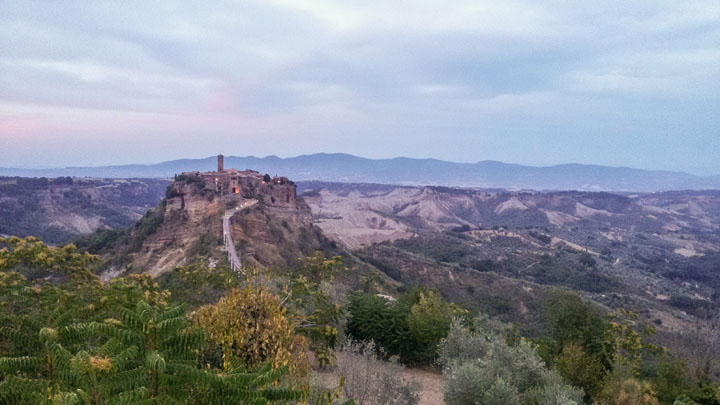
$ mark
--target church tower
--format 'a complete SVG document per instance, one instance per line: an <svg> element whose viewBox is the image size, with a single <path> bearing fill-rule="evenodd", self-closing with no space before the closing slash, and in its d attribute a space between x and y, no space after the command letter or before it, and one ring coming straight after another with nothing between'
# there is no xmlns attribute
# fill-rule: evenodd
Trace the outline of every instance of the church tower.
<svg viewBox="0 0 720 405"><path fill-rule="evenodd" d="M217 171L219 172L223 172L224 170L224 156L221 154L220 153L217 157Z"/></svg>

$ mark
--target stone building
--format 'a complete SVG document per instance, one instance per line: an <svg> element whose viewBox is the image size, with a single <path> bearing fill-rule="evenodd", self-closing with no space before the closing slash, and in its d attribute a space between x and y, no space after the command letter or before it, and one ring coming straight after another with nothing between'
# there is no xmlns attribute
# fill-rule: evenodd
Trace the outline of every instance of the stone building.
<svg viewBox="0 0 720 405"><path fill-rule="evenodd" d="M217 156L217 171L212 172L200 172L184 173L199 176L205 180L205 188L214 190L224 196L231 196L235 195L244 198L261 198L270 197L269 203L294 203L296 198L296 188L294 183L285 177L263 175L258 171L246 169L242 171L232 168L224 169L224 157L222 154Z"/></svg>

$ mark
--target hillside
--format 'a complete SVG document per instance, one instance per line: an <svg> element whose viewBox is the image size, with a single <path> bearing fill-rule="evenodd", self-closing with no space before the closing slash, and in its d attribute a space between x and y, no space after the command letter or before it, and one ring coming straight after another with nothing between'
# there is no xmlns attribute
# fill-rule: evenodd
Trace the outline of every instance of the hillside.
<svg viewBox="0 0 720 405"><path fill-rule="evenodd" d="M312 210L316 224L331 238L356 251L358 256L404 285L432 285L452 299L510 322L519 322L532 335L536 295L542 296L542 286L559 286L577 291L606 307L632 309L667 333L681 333L691 325L717 310L720 300L720 192L712 191L623 194L580 192L515 192L443 188L309 182L298 186Z"/></svg>
<svg viewBox="0 0 720 405"><path fill-rule="evenodd" d="M705 189L720 188L720 176L697 176L680 172L642 170L623 167L610 167L593 165L569 164L544 167L535 167L491 161L483 161L475 163L458 163L432 159L395 158L391 159L369 159L346 154L325 154L321 153L287 158L272 156L260 158L252 156L246 157L229 156L225 158L229 166L241 168L254 168L262 172L291 176L296 182L313 180L355 183L365 182L370 183L520 189L554 190L623 191L647 192L667 190ZM66 176L83 176L117 178L142 177L169 178L179 173L196 170L207 170L213 166L215 157L209 157L204 159L183 159L148 165L130 165L91 167L74 167L55 169L22 169L0 168L0 175L45 177Z"/></svg>
<svg viewBox="0 0 720 405"><path fill-rule="evenodd" d="M168 182L164 180L148 179L127 179L103 180L60 178L53 179L41 178L0 178L0 234L23 236L37 236L50 243L62 243L99 229L121 228L129 226L142 217L145 212L154 207L162 197Z"/></svg>
<svg viewBox="0 0 720 405"><path fill-rule="evenodd" d="M574 291L586 299L586 304L601 322L611 311L628 310L639 315L633 326L651 325L657 333L651 340L680 356L694 370L703 369L712 380L720 377L720 354L707 349L715 346L720 293L720 193L716 191L690 191L657 193L533 192L315 182L295 183L284 177L273 177L249 170L220 169L216 172L181 173L167 188L159 204L129 228L97 231L77 240L78 248L102 255L96 273L110 285L143 275L191 305L213 304L227 291L227 283L241 283L245 275L232 271L223 236L229 234L245 271L254 267L270 269L264 282L276 286L282 294L294 294L286 283L295 276L307 283L305 258L322 249L315 262L319 273L330 262L324 258L340 254L349 270L316 285L335 300L331 308L346 308L348 319L346 333L390 344L395 340L382 334L408 333L381 323L401 313L412 314L427 294L454 304L444 314L448 327L451 308L462 308L460 314L485 314L504 328L552 350L549 332L553 322L547 318L557 300L577 300ZM365 303L373 308L371 336L354 327L353 316L361 317ZM21 269L34 279L52 280L45 269ZM406 364L418 364L403 350L392 347ZM24 242L9 238L7 246L23 246Z"/></svg>
<svg viewBox="0 0 720 405"><path fill-rule="evenodd" d="M443 231L465 226L468 230L498 227L519 228L534 227L566 232L577 229L606 241L621 240L633 234L652 234L685 256L693 256L695 251L714 251L720 248L714 235L720 227L720 191L711 191L620 194L585 192L512 192L501 190L474 190L439 187L421 187L311 182L300 182L299 189L312 208L317 223L328 234L352 248L356 248L376 242L408 237L418 230ZM687 234L695 235L699 238L679 238Z"/></svg>
<svg viewBox="0 0 720 405"><path fill-rule="evenodd" d="M207 258L213 267L218 262L227 263L227 251L223 246L223 233L222 218L227 212L230 219L230 231L243 266L250 268L254 266L287 268L296 264L299 258L307 256L324 243L329 243L312 224L310 209L301 198L296 198L295 184L284 179L265 182L259 173L243 177L243 185L237 192L229 194L218 191L212 182L206 182L197 172L180 175L167 189L165 198L150 212L126 231L98 233L85 238L79 242L82 247L90 247L93 252L104 253L107 263L103 273L105 278L115 277L122 274L136 272L148 273L155 277L179 266L185 265L200 257Z"/></svg>

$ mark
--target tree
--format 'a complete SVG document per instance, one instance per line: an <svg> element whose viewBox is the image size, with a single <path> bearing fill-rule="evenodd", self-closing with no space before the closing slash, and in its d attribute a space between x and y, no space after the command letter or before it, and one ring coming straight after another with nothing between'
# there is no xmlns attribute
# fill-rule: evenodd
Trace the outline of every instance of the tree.
<svg viewBox="0 0 720 405"><path fill-rule="evenodd" d="M5 403L66 403L91 404L151 402L158 403L263 403L303 399L307 394L303 391L274 387L287 370L283 367L273 370L268 364L249 374L239 363L231 370L220 373L213 369L197 367L196 351L203 338L203 332L190 327L182 306L164 309L139 301L134 310L124 309L122 320L110 319L104 322L93 322L70 325L59 330L44 327L40 332L41 348L34 355L0 359L0 372L5 376L0 385L0 399ZM68 348L80 348L75 354Z"/></svg>
<svg viewBox="0 0 720 405"><path fill-rule="evenodd" d="M579 345L573 343L569 343L564 346L562 353L554 359L556 369L569 383L583 388L585 392L587 401L589 401L597 395L602 389L605 376L608 372L598 357L590 355Z"/></svg>
<svg viewBox="0 0 720 405"><path fill-rule="evenodd" d="M236 358L251 370L269 362L275 368L285 366L299 366L295 352L302 352L302 342L297 342L294 335L295 325L292 319L287 316L286 310L279 298L262 286L247 286L241 289L233 289L229 295L221 299L215 304L199 308L193 315L194 322L208 332L208 341L219 346L222 352L223 368L229 370L233 368L232 358Z"/></svg>
<svg viewBox="0 0 720 405"><path fill-rule="evenodd" d="M260 364L251 370L237 358L228 357L226 369L211 356L206 356L206 332L196 327L186 318L184 305L169 307L170 292L162 290L149 275L131 275L103 283L88 269L97 261L95 257L81 253L71 246L55 248L46 246L34 238L8 238L0 241L5 248L0 250L0 403L24 404L53 403L101 404L112 403L264 403L302 400L307 396L305 391L293 389L284 378L289 367Z"/></svg>
<svg viewBox="0 0 720 405"><path fill-rule="evenodd" d="M348 307L348 316L347 331L356 341L373 341L389 355L398 355L404 364L431 364L436 358L439 341L447 335L451 321L455 315L464 315L466 311L461 310L445 301L437 292L420 289L416 289L410 292L400 295L395 302L375 295L358 292L351 297Z"/></svg>
<svg viewBox="0 0 720 405"><path fill-rule="evenodd" d="M87 253L80 253L75 246L71 244L59 247L50 247L42 243L39 239L34 237L20 238L14 236L7 238L0 237L0 246L7 246L0 250L0 272L12 269L21 273L34 273L41 272L47 275L68 276L75 280L92 280L96 278L94 274L87 269L98 263L98 257Z"/></svg>
<svg viewBox="0 0 720 405"><path fill-rule="evenodd" d="M295 319L296 332L308 339L309 345L321 367L329 366L334 363L334 351L338 338L338 329L343 313L341 306L333 300L329 292L334 282L334 276L345 269L340 255L327 259L321 251L315 251L312 255L302 260L296 275L291 279L284 292L282 302L286 304L289 310L289 314Z"/></svg>
<svg viewBox="0 0 720 405"><path fill-rule="evenodd" d="M420 361L430 362L435 359L437 352L437 347L442 338L446 337L450 328L451 321L454 314L450 305L440 297L438 293L431 291L424 291L419 293L419 301L412 306L407 320L409 332L418 346L417 351L417 356Z"/></svg>

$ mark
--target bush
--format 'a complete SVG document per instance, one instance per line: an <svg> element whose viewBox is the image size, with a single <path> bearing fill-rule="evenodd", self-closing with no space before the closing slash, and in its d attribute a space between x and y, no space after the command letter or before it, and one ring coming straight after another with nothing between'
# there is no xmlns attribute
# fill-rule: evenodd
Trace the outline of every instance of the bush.
<svg viewBox="0 0 720 405"><path fill-rule="evenodd" d="M204 186L206 181L200 176L192 173L182 174L175 177L175 181L180 182L184 182L189 185Z"/></svg>
<svg viewBox="0 0 720 405"><path fill-rule="evenodd" d="M591 254L585 252L581 254L579 259L580 263L581 263L587 267L593 267L596 265L596 261Z"/></svg>
<svg viewBox="0 0 720 405"><path fill-rule="evenodd" d="M394 361L388 362L381 359L373 342L360 343L349 341L344 344L336 354L338 371L344 380L342 388L343 396L354 401L358 405L413 405L418 403L420 398L420 385L415 381L402 377L403 367Z"/></svg>
<svg viewBox="0 0 720 405"><path fill-rule="evenodd" d="M531 344L524 340L515 346L509 346L500 332L487 329L487 323L474 322L474 331L455 320L447 337L441 342L438 363L442 364L445 377L444 397L447 404L453 405L525 403L582 404L583 391L566 384L558 374L547 369Z"/></svg>
<svg viewBox="0 0 720 405"><path fill-rule="evenodd" d="M104 253L111 248L117 246L118 242L127 238L129 233L125 230L96 230L94 233L83 236L75 240L75 244L78 248L86 251L92 254L97 254Z"/></svg>
<svg viewBox="0 0 720 405"><path fill-rule="evenodd" d="M471 229L469 225L465 224L459 226L451 228L450 230L451 232L460 233L467 232Z"/></svg>
<svg viewBox="0 0 720 405"><path fill-rule="evenodd" d="M633 378L633 374L629 369L617 365L609 377L602 392L599 397L600 402L621 405L659 405L659 402L653 389L650 383Z"/></svg>
<svg viewBox="0 0 720 405"><path fill-rule="evenodd" d="M173 183L166 188L165 198L169 200L170 199L177 197L181 195L177 190L174 185Z"/></svg>
<svg viewBox="0 0 720 405"><path fill-rule="evenodd" d="M218 237L213 231L209 231L204 233L200 235L198 239L194 241L188 250L186 256L189 257L205 256L209 256L213 248L223 241L218 241Z"/></svg>
<svg viewBox="0 0 720 405"><path fill-rule="evenodd" d="M545 244L549 244L552 242L552 238L549 236L545 234L539 232L533 231L529 231L529 235L535 238Z"/></svg>
<svg viewBox="0 0 720 405"><path fill-rule="evenodd" d="M242 289L233 289L231 293L216 304L200 308L192 316L197 325L206 330L209 335L209 341L222 349L225 369L232 369L231 359L237 358L251 370L270 362L274 367L287 366L295 367L303 364L302 359L297 357L295 352L300 348L295 340L293 320L286 316L286 309L277 296L269 292L266 288L248 286Z"/></svg>
<svg viewBox="0 0 720 405"><path fill-rule="evenodd" d="M407 325L407 311L404 307L373 294L355 293L350 299L348 307L348 316L347 333L356 340L373 341L388 354L395 355L405 352L409 344L409 333Z"/></svg>
<svg viewBox="0 0 720 405"><path fill-rule="evenodd" d="M430 291L426 292L420 292L418 302L412 306L407 320L409 331L417 344L417 356L420 361L425 361L429 362L435 359L438 345L443 338L447 336L449 330L453 312L448 303L443 300L438 293Z"/></svg>

